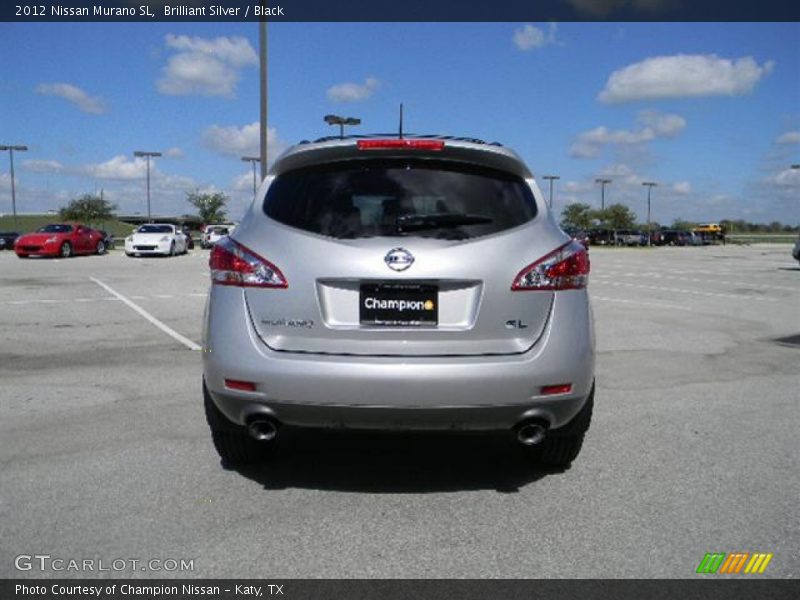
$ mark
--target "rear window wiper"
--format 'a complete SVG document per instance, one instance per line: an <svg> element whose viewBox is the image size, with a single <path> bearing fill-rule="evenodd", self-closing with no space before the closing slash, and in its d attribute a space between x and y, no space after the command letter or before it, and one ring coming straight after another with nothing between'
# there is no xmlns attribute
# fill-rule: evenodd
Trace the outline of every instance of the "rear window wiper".
<svg viewBox="0 0 800 600"><path fill-rule="evenodd" d="M493 219L486 216L462 213L435 213L433 214L411 214L398 216L396 220L396 227L398 232L423 230L445 228L453 228L468 225L475 225L492 223Z"/></svg>

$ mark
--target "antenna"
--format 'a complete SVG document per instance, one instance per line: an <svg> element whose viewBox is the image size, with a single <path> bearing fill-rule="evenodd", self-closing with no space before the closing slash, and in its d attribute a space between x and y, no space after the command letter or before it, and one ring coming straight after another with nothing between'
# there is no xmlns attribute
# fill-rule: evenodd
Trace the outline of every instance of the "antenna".
<svg viewBox="0 0 800 600"><path fill-rule="evenodd" d="M403 103L400 103L400 109L399 130L399 139L403 139Z"/></svg>

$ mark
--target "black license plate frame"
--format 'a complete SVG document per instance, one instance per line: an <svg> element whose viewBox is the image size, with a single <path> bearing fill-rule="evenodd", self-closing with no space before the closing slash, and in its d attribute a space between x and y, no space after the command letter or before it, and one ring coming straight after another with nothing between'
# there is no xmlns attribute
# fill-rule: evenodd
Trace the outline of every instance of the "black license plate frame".
<svg viewBox="0 0 800 600"><path fill-rule="evenodd" d="M438 325L439 286L434 284L413 282L373 282L361 284L359 292L359 324L367 327L434 327Z"/></svg>

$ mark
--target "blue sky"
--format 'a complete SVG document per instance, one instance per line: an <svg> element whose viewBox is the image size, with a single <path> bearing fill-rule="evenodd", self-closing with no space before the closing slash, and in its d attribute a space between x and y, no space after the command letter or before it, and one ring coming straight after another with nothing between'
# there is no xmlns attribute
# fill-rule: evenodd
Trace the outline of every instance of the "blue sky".
<svg viewBox="0 0 800 600"><path fill-rule="evenodd" d="M611 179L605 201L627 203L644 221L646 192L640 182L654 180L653 219L667 224L677 217L702 221L736 217L754 221L800 223L800 171L788 168L800 160L800 23L569 23L365 23L271 23L269 31L269 122L274 153L298 141L335 133L321 118L328 113L360 117L364 123L353 132L396 131L399 102L405 102L406 131L472 136L500 142L517 150L536 174L559 174L555 190L556 210L575 200L599 206L598 176ZM132 156L135 149L163 152L151 165L153 212L178 214L190 211L184 194L194 189L222 191L231 197L231 215L238 217L252 197L252 173L239 157L258 153L258 35L256 23L86 23L66 24L0 23L0 144L27 144L29 152L15 154L18 212L55 210L77 195L101 191L124 212L146 212L144 163ZM0 153L0 214L12 212L7 152Z"/></svg>

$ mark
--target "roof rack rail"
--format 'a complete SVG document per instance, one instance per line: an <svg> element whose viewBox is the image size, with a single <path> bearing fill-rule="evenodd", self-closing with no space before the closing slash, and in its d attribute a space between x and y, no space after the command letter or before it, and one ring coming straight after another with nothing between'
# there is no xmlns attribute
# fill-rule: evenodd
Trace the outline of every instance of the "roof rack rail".
<svg viewBox="0 0 800 600"><path fill-rule="evenodd" d="M423 139L433 139L457 141L467 142L477 144L503 147L499 142L487 142L477 138L435 134L408 134L404 133L402 138ZM342 136L327 136L316 139L311 142L307 140L302 140L297 144L316 143L320 143L341 140L387 138L393 139L397 137L397 133L376 133L372 134L354 134Z"/></svg>

